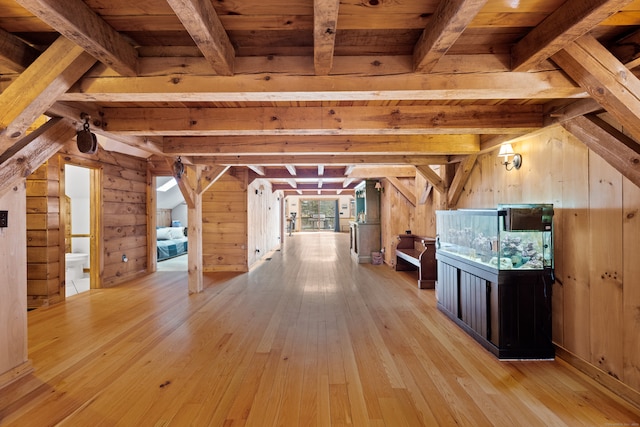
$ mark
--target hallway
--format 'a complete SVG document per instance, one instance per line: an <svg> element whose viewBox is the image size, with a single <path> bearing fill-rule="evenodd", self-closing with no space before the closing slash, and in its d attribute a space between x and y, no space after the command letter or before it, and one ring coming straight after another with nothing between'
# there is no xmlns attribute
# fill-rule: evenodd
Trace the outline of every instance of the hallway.
<svg viewBox="0 0 640 427"><path fill-rule="evenodd" d="M348 233L298 233L286 238L284 247L246 274L221 273L205 275L205 292L188 296L186 272L159 272L115 288L88 291L59 305L29 312L29 353L35 372L0 392L0 426L43 426L54 425L87 426L244 426L367 426L492 426L577 426L631 425L640 422L640 410L616 397L562 361L499 362L436 309L434 290L418 290L413 272L395 272L386 266L358 265L350 260Z"/></svg>

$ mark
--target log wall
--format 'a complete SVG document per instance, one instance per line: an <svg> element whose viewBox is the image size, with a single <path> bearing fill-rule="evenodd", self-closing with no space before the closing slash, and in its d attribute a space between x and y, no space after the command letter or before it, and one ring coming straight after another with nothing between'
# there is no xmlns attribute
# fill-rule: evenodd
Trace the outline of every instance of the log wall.
<svg viewBox="0 0 640 427"><path fill-rule="evenodd" d="M27 306L32 308L54 304L61 301L65 298L64 273L64 254L65 250L63 234L60 193L60 170L58 157L55 156L46 162L27 178L26 185L27 259Z"/></svg>

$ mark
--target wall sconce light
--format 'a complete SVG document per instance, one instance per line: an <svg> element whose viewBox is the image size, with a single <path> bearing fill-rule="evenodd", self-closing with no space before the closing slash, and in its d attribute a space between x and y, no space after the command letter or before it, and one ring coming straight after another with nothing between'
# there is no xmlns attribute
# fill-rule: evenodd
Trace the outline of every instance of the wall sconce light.
<svg viewBox="0 0 640 427"><path fill-rule="evenodd" d="M375 184L374 188L378 190L378 192L384 192L384 187L382 186L380 181L377 181Z"/></svg>
<svg viewBox="0 0 640 427"><path fill-rule="evenodd" d="M522 162L522 156L514 151L511 144L507 143L502 145L499 152L498 157L502 157L503 159L502 163L505 167L507 171L509 171L515 168L517 170L521 168ZM510 157L513 157L512 162L508 162ZM510 168L509 165L513 165Z"/></svg>

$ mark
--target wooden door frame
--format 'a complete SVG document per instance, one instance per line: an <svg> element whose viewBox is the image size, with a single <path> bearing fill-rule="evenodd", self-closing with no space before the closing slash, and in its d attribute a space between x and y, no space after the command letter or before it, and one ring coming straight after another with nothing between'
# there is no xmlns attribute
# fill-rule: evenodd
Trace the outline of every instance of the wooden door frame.
<svg viewBox="0 0 640 427"><path fill-rule="evenodd" d="M104 263L103 252L104 245L103 238L103 221L104 215L102 194L103 172L102 164L78 158L70 158L67 156L61 156L60 161L60 167L61 171L59 184L60 186L60 197L61 210L60 208L61 239L63 242L61 245L61 258L64 266L61 270L65 272L65 283L66 281L66 265L64 251L64 238L66 230L66 224L63 217L70 208L66 200L65 181L66 176L65 171L66 165L70 165L89 169L90 189L89 195L90 203L90 273L90 289L98 289L102 288L102 275Z"/></svg>

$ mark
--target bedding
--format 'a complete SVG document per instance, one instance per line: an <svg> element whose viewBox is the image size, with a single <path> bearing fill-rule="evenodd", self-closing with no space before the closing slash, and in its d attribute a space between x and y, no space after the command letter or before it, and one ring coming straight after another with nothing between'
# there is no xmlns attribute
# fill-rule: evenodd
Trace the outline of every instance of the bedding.
<svg viewBox="0 0 640 427"><path fill-rule="evenodd" d="M159 261L167 259L187 253L188 249L188 240L186 236L186 227L161 227L156 230L157 234L157 260Z"/></svg>

